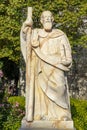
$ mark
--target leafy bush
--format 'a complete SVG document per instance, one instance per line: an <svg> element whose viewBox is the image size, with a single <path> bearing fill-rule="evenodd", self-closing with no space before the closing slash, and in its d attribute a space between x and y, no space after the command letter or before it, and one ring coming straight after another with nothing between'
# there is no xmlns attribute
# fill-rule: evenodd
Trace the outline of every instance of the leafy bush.
<svg viewBox="0 0 87 130"><path fill-rule="evenodd" d="M71 109L72 117L74 121L75 126L77 130L87 130L87 101L85 100L83 100L71 99Z"/></svg>
<svg viewBox="0 0 87 130"><path fill-rule="evenodd" d="M2 104L1 103L0 110L0 129L3 130L18 130L19 126L20 128L21 121L25 114L24 109L24 105L25 107L24 102L24 97L20 97L22 96L18 97L9 97L8 100L8 104L7 102Z"/></svg>
<svg viewBox="0 0 87 130"><path fill-rule="evenodd" d="M26 99L22 96L12 96L14 97L9 97L8 100L9 103L13 105L18 102L20 105L20 107L24 109L25 104L24 100Z"/></svg>
<svg viewBox="0 0 87 130"><path fill-rule="evenodd" d="M5 103L1 103L0 106L0 130L4 130L3 127L3 123L7 121L7 118L10 112L11 107L10 104Z"/></svg>

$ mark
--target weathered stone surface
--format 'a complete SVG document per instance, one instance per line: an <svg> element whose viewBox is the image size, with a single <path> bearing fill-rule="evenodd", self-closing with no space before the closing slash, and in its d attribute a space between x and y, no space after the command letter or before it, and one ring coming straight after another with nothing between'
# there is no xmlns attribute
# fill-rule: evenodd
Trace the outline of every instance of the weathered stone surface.
<svg viewBox="0 0 87 130"><path fill-rule="evenodd" d="M21 128L18 130L77 130L75 128L73 129L59 129L49 128L51 129L47 128Z"/></svg>
<svg viewBox="0 0 87 130"><path fill-rule="evenodd" d="M42 12L41 18L41 22L43 26L43 29L33 29L32 31L32 7L28 8L28 17L24 23L23 24L21 31L21 48L24 53L24 57L26 64L26 112L25 117L22 121L22 127L20 128L35 128L48 129L46 128L55 129L74 129L73 121L72 121L70 108L70 104L68 88L67 77L65 73L66 72L70 70L72 63L71 49L68 38L67 37L64 32L58 29L54 29L52 28L53 22L54 19L52 14L50 11L46 11Z"/></svg>
<svg viewBox="0 0 87 130"><path fill-rule="evenodd" d="M66 130L70 129L68 130L75 130L72 119L71 121L39 121L27 122L24 118L22 121L21 129L26 129L24 128L29 129L52 129L56 130L57 129L61 129L62 130L62 129Z"/></svg>

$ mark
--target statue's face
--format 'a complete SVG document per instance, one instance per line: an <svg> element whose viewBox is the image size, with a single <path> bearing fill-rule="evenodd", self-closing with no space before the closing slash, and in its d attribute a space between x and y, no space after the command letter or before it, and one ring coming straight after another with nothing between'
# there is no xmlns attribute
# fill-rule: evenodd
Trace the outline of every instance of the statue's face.
<svg viewBox="0 0 87 130"><path fill-rule="evenodd" d="M52 19L52 15L50 11L45 11L43 14L43 19L42 23L45 30L47 31L51 31L52 27L52 23L53 23Z"/></svg>

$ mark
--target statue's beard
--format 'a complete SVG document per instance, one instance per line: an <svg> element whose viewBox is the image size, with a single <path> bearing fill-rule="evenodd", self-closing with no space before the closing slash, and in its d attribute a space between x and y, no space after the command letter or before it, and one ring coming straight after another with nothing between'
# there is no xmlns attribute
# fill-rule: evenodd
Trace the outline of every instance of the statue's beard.
<svg viewBox="0 0 87 130"><path fill-rule="evenodd" d="M43 25L44 29L47 31L51 31L52 27L52 22L45 22Z"/></svg>

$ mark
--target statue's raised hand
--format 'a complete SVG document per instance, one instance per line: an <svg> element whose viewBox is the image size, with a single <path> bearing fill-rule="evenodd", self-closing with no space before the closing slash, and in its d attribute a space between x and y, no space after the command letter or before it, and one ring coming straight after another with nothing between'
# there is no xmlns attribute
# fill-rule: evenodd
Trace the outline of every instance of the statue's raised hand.
<svg viewBox="0 0 87 130"><path fill-rule="evenodd" d="M33 23L33 22L32 18L30 18L26 19L27 20L23 23L23 27L22 28L24 33L27 33L28 29L32 27Z"/></svg>

